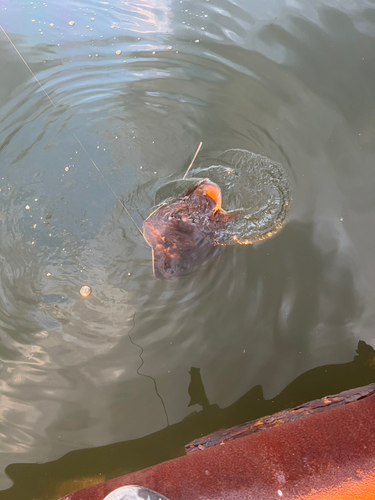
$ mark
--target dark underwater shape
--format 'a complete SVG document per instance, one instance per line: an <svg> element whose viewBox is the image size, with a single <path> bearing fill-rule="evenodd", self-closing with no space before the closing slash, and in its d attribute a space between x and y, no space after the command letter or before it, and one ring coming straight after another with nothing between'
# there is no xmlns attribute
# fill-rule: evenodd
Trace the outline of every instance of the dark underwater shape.
<svg viewBox="0 0 375 500"><path fill-rule="evenodd" d="M221 191L218 185L205 178L178 198L157 208L143 223L143 232L145 239L152 249L153 272L157 279L172 279L187 274L209 257L214 252L218 234L226 229L228 222L235 217L234 213L226 213L221 207Z"/></svg>
<svg viewBox="0 0 375 500"><path fill-rule="evenodd" d="M191 273L201 264L216 255L224 245L243 244L252 244L270 237L280 230L286 221L292 200L289 176L282 165L266 157L244 150L232 149L225 152L207 166L201 165L192 175L201 179L183 194L162 204L147 218L143 225L143 235L152 249L154 276L160 279L172 279ZM159 204L171 191L171 186L156 193ZM219 185L224 188L224 203L227 211L221 210L222 195ZM173 190L181 186L181 181Z"/></svg>

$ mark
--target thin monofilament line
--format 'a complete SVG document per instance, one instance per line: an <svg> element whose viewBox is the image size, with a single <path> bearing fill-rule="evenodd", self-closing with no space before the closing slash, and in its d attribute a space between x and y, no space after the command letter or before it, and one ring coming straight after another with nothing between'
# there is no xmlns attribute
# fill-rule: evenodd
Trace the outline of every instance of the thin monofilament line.
<svg viewBox="0 0 375 500"><path fill-rule="evenodd" d="M128 210L125 205L118 196L113 189L109 183L104 177L101 171L97 165L88 153L81 142L78 138L74 132L73 135L87 156L91 161L101 176L104 181L112 192L117 200L122 206L129 217L143 238L143 233ZM4 29L0 23L0 28L12 46L36 81L40 87L55 109L58 109L56 105L34 73L21 54L13 42Z"/></svg>
<svg viewBox="0 0 375 500"><path fill-rule="evenodd" d="M183 179L184 181L186 177L196 158L200 150L203 143L201 141L192 160L184 176L183 175Z"/></svg>
<svg viewBox="0 0 375 500"><path fill-rule="evenodd" d="M158 390L157 385L156 379L150 375L145 374L140 372L141 369L144 364L144 360L142 356L144 351L143 347L135 342L133 340L130 334L135 327L135 317L136 313L134 313L133 318L133 324L132 328L128 331L128 336L130 340L131 343L139 348L140 350L139 358L141 359L141 363L140 365L137 369L137 374L144 377L148 378L152 380L154 385L155 391L157 395L161 402L166 418L167 426L169 426L169 419L167 410L163 399Z"/></svg>
<svg viewBox="0 0 375 500"><path fill-rule="evenodd" d="M118 201L122 206L131 220L134 224L142 236L143 238L143 234L132 216L129 211L108 182L104 177L101 171L97 165L91 157L89 156L87 151L81 142L78 138L74 132L73 135L95 167L106 183L111 191Z"/></svg>
<svg viewBox="0 0 375 500"><path fill-rule="evenodd" d="M0 24L0 28L12 46L23 62L34 78L53 106L57 109L57 107L51 98L46 91L41 83L31 69L19 51L2 26Z"/></svg>

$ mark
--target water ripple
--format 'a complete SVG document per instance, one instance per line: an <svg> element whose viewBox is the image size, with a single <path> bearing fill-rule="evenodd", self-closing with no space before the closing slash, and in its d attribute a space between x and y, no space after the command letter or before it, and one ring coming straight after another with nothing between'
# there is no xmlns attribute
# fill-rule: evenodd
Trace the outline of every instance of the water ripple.
<svg viewBox="0 0 375 500"><path fill-rule="evenodd" d="M164 403L171 424L187 416L190 366L201 367L208 398L224 408L259 383L270 398L306 369L326 363L340 363L351 359L359 336L373 343L373 232L375 212L371 186L374 182L373 2L299 1L216 1L134 0L112 3L93 0L46 3L20 1L7 4L0 21L39 82L34 79L2 32L0 103L0 316L2 468L11 462L52 460L71 450L140 437L166 426ZM224 208L248 211L247 227L234 229L243 240L266 234L284 221L291 190L294 206L282 231L266 242L245 247L228 247L189 278L163 284L152 277L150 250L126 212L124 205L139 227L155 205L177 194L171 188L183 177L199 141L204 142L191 175L212 177L222 188ZM229 155L248 155L238 178L228 174ZM93 293L85 300L79 295L80 286L89 284ZM143 350L142 373L155 379L139 376L139 345Z"/></svg>

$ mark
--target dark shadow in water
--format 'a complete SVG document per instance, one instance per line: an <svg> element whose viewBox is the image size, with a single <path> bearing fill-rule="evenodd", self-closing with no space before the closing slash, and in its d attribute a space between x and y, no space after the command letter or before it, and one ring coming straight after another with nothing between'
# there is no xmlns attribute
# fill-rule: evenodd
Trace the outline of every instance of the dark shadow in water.
<svg viewBox="0 0 375 500"><path fill-rule="evenodd" d="M188 388L188 392L191 398L188 406L199 405L201 406L203 410L207 410L211 406L207 397L205 389L202 380L200 372L200 368L192 367L189 372L191 379L190 384Z"/></svg>
<svg viewBox="0 0 375 500"><path fill-rule="evenodd" d="M15 483L11 488L0 493L0 500L10 500L53 499L58 498L85 485L88 478L97 479L97 482L124 474L180 456L184 454L184 445L193 439L219 429L229 427L292 407L323 396L375 382L375 349L360 340L353 361L342 364L321 366L305 372L292 382L277 396L269 401L264 399L261 386L255 386L233 404L225 408L209 403L201 378L199 368L192 367L190 371L191 381L188 390L191 397L191 404L199 404L204 409L191 414L180 422L145 437L138 439L95 448L74 451L57 460L43 464L13 464L7 467L6 472Z"/></svg>
<svg viewBox="0 0 375 500"><path fill-rule="evenodd" d="M232 401L238 398L257 381L261 381L267 394L275 394L308 368L329 362L350 359L356 340L350 329L357 323L363 312L363 304L356 287L355 277L339 249L333 246L324 253L314 242L314 225L291 221L273 238L257 246L226 247L219 261L211 262L190 279L182 282L178 281L168 288L158 280L150 281L148 294L134 298L137 304L137 323L131 337L144 347L146 338L145 361L148 373L153 373L163 387L163 394L173 394L176 389L176 378L165 376L159 368L168 360L178 376L193 365L204 367L207 386L223 398L232 393ZM119 361L113 352L107 354L108 362L121 364L121 357L128 339L124 338L117 347ZM115 389L114 398L117 402L126 398L126 391L121 389L121 380ZM114 429L121 425L122 413L113 412ZM185 345L186 338L190 339L189 345Z"/></svg>

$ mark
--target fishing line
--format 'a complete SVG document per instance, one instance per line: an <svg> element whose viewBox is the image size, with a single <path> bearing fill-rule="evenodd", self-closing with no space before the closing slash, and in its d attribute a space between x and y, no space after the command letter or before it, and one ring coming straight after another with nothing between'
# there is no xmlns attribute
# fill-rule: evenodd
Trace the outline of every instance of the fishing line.
<svg viewBox="0 0 375 500"><path fill-rule="evenodd" d="M183 177L183 179L184 181L186 177L196 158L200 150L203 143L201 141L192 160L188 168Z"/></svg>
<svg viewBox="0 0 375 500"><path fill-rule="evenodd" d="M71 133L75 138L83 150L86 155L90 160L101 176L102 178L117 200L122 206L129 217L141 235L143 237L144 237L143 233L125 205L116 193L107 180L103 175L101 171L97 165L88 153L82 143L78 138L74 132ZM43 86L32 70L23 57L13 42L4 29L0 23L0 28L16 52L44 93L56 110L58 109L56 105Z"/></svg>
<svg viewBox="0 0 375 500"><path fill-rule="evenodd" d="M116 193L105 177L103 175L101 171L95 162L88 153L80 140L73 131L71 135L73 135L86 155L90 160L94 166L117 200L121 205L143 238L144 238L143 232L141 230L125 205ZM167 411L163 399L158 391L156 380L152 376L144 374L139 371L143 365L144 361L142 356L143 352L143 348L132 340L130 333L135 328L135 313L133 319L133 326L128 332L128 336L132 344L138 347L141 351L139 355L141 363L137 370L137 374L151 379L153 380L155 391L162 404L166 418L167 424L169 427L169 420ZM13 42L0 23L0 28L20 58L53 106L56 110L58 109L56 105L23 57ZM185 177L193 163L202 143L201 143L185 175Z"/></svg>
<svg viewBox="0 0 375 500"><path fill-rule="evenodd" d="M182 181L177 184L176 189L180 187L183 183L195 160L200 150L203 143L202 141L201 141L190 164L185 173L183 177ZM192 180L191 178L190 180Z"/></svg>
<svg viewBox="0 0 375 500"><path fill-rule="evenodd" d="M169 419L165 404L163 399L159 393L157 388L157 384L155 378L149 375L140 372L141 367L143 366L144 362L142 355L144 351L142 347L138 344L132 340L130 334L135 327L135 317L136 313L134 313L133 318L133 324L132 328L128 331L128 336L132 344L138 347L141 351L139 355L140 360L141 358L141 363L137 370L137 374L144 377L152 379L152 380L154 384L155 391L162 404L166 418L167 424L168 427L169 425Z"/></svg>
<svg viewBox="0 0 375 500"><path fill-rule="evenodd" d="M118 196L112 187L107 181L104 177L101 171L97 165L94 161L89 155L87 151L81 142L78 138L74 132L73 134L79 144L93 164L102 177L105 181L107 185L126 212L129 217L136 227L142 236L144 238L143 233L138 226L136 222L128 210L125 205Z"/></svg>
<svg viewBox="0 0 375 500"><path fill-rule="evenodd" d="M46 91L43 87L41 83L31 69L17 48L4 29L0 23L0 28L12 46L23 62L34 78L53 106L57 109L57 107Z"/></svg>

